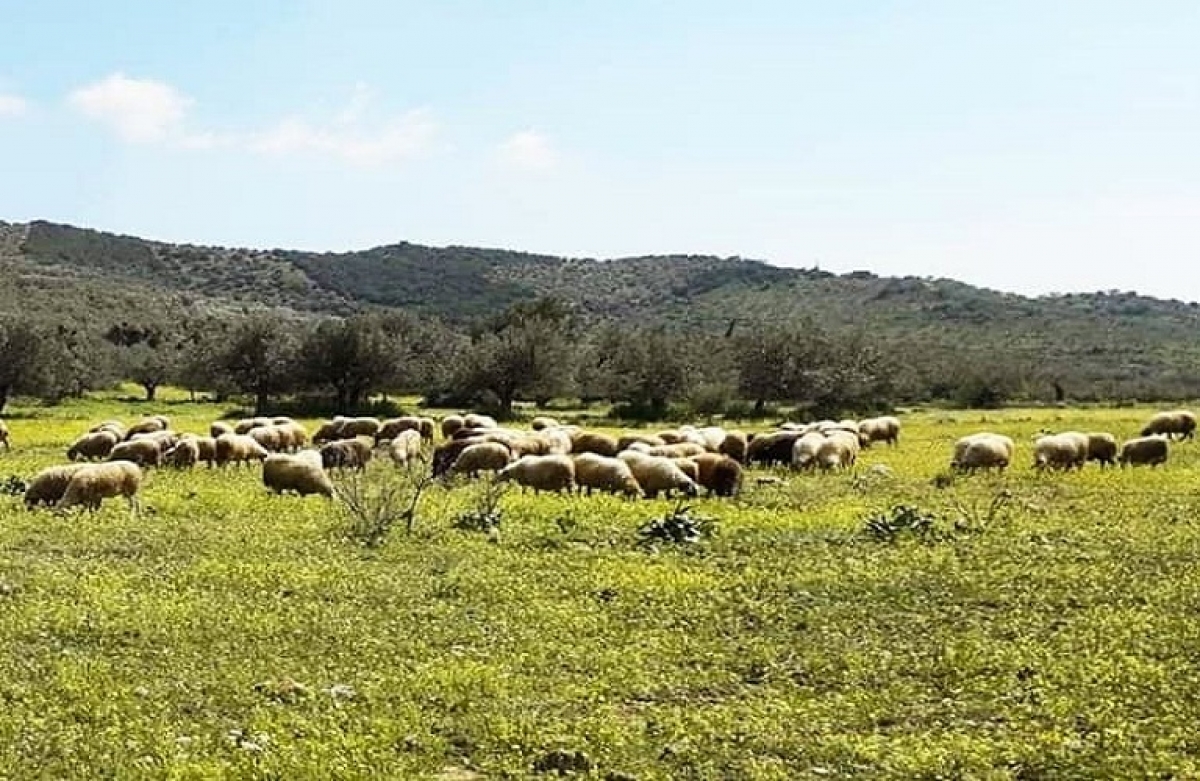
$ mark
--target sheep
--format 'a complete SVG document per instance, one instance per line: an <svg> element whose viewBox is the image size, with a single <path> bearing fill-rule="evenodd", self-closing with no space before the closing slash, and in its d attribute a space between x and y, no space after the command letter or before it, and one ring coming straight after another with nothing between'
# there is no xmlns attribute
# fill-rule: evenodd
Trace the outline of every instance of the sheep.
<svg viewBox="0 0 1200 781"><path fill-rule="evenodd" d="M269 452L249 435L225 434L215 438L214 449L214 460L217 466L223 467L230 463L244 463L257 460L262 462L267 456Z"/></svg>
<svg viewBox="0 0 1200 781"><path fill-rule="evenodd" d="M1145 437L1157 434L1164 434L1171 438L1178 433L1180 440L1193 438L1197 423L1195 414L1187 410L1175 410L1155 414L1141 431L1141 436Z"/></svg>
<svg viewBox="0 0 1200 781"><path fill-rule="evenodd" d="M1112 434L1105 432L1090 432L1086 435L1088 440L1087 449L1087 460L1100 462L1101 467L1115 465L1118 448L1117 441Z"/></svg>
<svg viewBox="0 0 1200 781"><path fill-rule="evenodd" d="M642 493L640 486L626 462L618 458L608 457L593 453L583 453L573 456L576 486L589 495L595 490L611 493L620 493L632 498L640 497Z"/></svg>
<svg viewBox="0 0 1200 781"><path fill-rule="evenodd" d="M420 459L423 439L419 431L410 429L401 432L391 440L388 446L388 453L394 463L399 467Z"/></svg>
<svg viewBox="0 0 1200 781"><path fill-rule="evenodd" d="M561 424L554 418L546 416L537 416L531 420L530 425L531 429L535 431L541 431L548 428L558 428Z"/></svg>
<svg viewBox="0 0 1200 781"><path fill-rule="evenodd" d="M348 439L342 439L322 445L319 450L324 468L329 469L335 468L364 470L372 457L372 441L369 435Z"/></svg>
<svg viewBox="0 0 1200 781"><path fill-rule="evenodd" d="M280 434L280 440L281 448L286 451L297 451L305 447L308 441L308 433L304 426L293 420L285 420L278 423L278 418L272 421L272 425Z"/></svg>
<svg viewBox="0 0 1200 781"><path fill-rule="evenodd" d="M503 441L515 457L519 458L525 455L544 455L551 454L553 443L549 438L541 436L540 433L521 436Z"/></svg>
<svg viewBox="0 0 1200 781"><path fill-rule="evenodd" d="M234 426L224 421L215 421L210 425L209 432L210 436L214 439L224 434L231 433L237 433Z"/></svg>
<svg viewBox="0 0 1200 781"><path fill-rule="evenodd" d="M741 431L728 431L718 447L717 452L728 456L740 463L744 463L746 459L748 444L748 438L746 433Z"/></svg>
<svg viewBox="0 0 1200 781"><path fill-rule="evenodd" d="M1015 449L1014 443L1009 437L988 432L984 432L960 438L955 444L951 467L956 470L972 472L978 469L988 469L995 468L1002 471L1011 462Z"/></svg>
<svg viewBox="0 0 1200 781"><path fill-rule="evenodd" d="M748 444L746 459L748 463L757 463L766 465L791 463L794 443L802 434L797 430L780 430L754 437Z"/></svg>
<svg viewBox="0 0 1200 781"><path fill-rule="evenodd" d="M561 427L554 428L542 429L537 435L548 443L547 454L558 454L565 455L571 453L573 448L571 433L568 429Z"/></svg>
<svg viewBox="0 0 1200 781"><path fill-rule="evenodd" d="M497 421L492 417L487 415L476 413L468 413L464 418L464 427L472 429L493 429L498 427Z"/></svg>
<svg viewBox="0 0 1200 781"><path fill-rule="evenodd" d="M66 454L68 459L72 461L80 460L103 459L107 458L119 441L119 437L111 430L105 429L82 435L69 447Z"/></svg>
<svg viewBox="0 0 1200 781"><path fill-rule="evenodd" d="M382 421L379 431L375 435L376 444L393 439L403 431L410 430L420 431L422 423L420 418L413 416L402 416L404 417L392 418Z"/></svg>
<svg viewBox="0 0 1200 781"><path fill-rule="evenodd" d="M376 418L370 417L345 418L339 431L339 438L344 439L350 439L361 436L374 438L381 427L381 422Z"/></svg>
<svg viewBox="0 0 1200 781"><path fill-rule="evenodd" d="M720 448L727 436L727 432L724 428L717 426L708 426L696 430L696 434L703 440L703 444L706 450L710 452L718 452Z"/></svg>
<svg viewBox="0 0 1200 781"><path fill-rule="evenodd" d="M333 484L323 466L323 455L317 450L305 450L294 455L282 454L270 454L263 462L262 480L265 487L278 494L292 490L301 496L316 494L329 498L333 497Z"/></svg>
<svg viewBox="0 0 1200 781"><path fill-rule="evenodd" d="M165 430L170 426L165 416L153 416L144 418L128 428L125 435L125 440L128 441L138 434L152 433Z"/></svg>
<svg viewBox="0 0 1200 781"><path fill-rule="evenodd" d="M327 442L335 441L341 438L340 435L344 418L334 418L336 419L321 424L313 435L312 439L313 445L321 445Z"/></svg>
<svg viewBox="0 0 1200 781"><path fill-rule="evenodd" d="M493 471L497 472L503 469L513 461L513 455L507 446L498 442L482 442L470 446L463 450L455 460L450 468L453 475L466 474L473 477L482 471Z"/></svg>
<svg viewBox="0 0 1200 781"><path fill-rule="evenodd" d="M697 484L704 488L711 494L722 497L731 497L735 495L740 487L742 479L742 467L734 458L718 453L706 453L695 456L691 459L698 466Z"/></svg>
<svg viewBox="0 0 1200 781"><path fill-rule="evenodd" d="M486 441L477 437L472 439L450 439L435 447L431 460L432 477L439 477L447 473L457 458L467 447Z"/></svg>
<svg viewBox="0 0 1200 781"><path fill-rule="evenodd" d="M867 447L876 442L884 442L891 446L898 445L901 426L899 419L893 416L884 416L865 419L858 423L858 430L861 446Z"/></svg>
<svg viewBox="0 0 1200 781"><path fill-rule="evenodd" d="M275 416L270 419L270 425L283 426L297 423L294 419L288 416Z"/></svg>
<svg viewBox="0 0 1200 781"><path fill-rule="evenodd" d="M465 426L465 419L460 415L453 414L444 417L440 423L440 427L443 438L448 439Z"/></svg>
<svg viewBox="0 0 1200 781"><path fill-rule="evenodd" d="M668 458L648 455L631 451L624 451L618 456L627 463L647 498L654 499L661 492L670 493L676 489L689 496L697 495L697 484L683 472L675 462Z"/></svg>
<svg viewBox="0 0 1200 781"><path fill-rule="evenodd" d="M572 437L572 453L579 453L589 452L610 457L615 457L619 451L619 443L616 437L598 432L581 431Z"/></svg>
<svg viewBox="0 0 1200 781"><path fill-rule="evenodd" d="M290 437L278 427L269 424L265 426L257 426L249 430L248 436L269 452L279 452L285 449L285 441L290 444Z"/></svg>
<svg viewBox="0 0 1200 781"><path fill-rule="evenodd" d="M234 425L233 433L240 434L247 434L256 429L272 425L272 419L265 417L254 417L240 420Z"/></svg>
<svg viewBox="0 0 1200 781"><path fill-rule="evenodd" d="M89 429L88 433L93 433L104 430L108 430L117 435L119 439L124 440L126 431L125 427L119 420L113 419L109 419L93 426Z"/></svg>
<svg viewBox="0 0 1200 781"><path fill-rule="evenodd" d="M1064 432L1064 433L1041 436L1034 441L1034 468L1041 470L1046 469L1069 470L1073 468L1082 469L1088 457L1088 435L1076 432Z"/></svg>
<svg viewBox="0 0 1200 781"><path fill-rule="evenodd" d="M117 460L104 463L84 465L72 475L62 496L55 506L58 510L80 505L89 510L98 510L103 499L119 496L123 496L135 511L137 506L137 494L143 478L143 472L137 464L130 461Z"/></svg>
<svg viewBox="0 0 1200 781"><path fill-rule="evenodd" d="M24 494L24 503L28 509L32 509L36 506L43 505L49 506L57 503L63 495L71 478L84 464L65 465L48 467L38 472L30 481Z"/></svg>
<svg viewBox="0 0 1200 781"><path fill-rule="evenodd" d="M708 452L705 447L696 443L688 442L681 442L652 448L647 452L651 455L656 455L671 458L686 458Z"/></svg>
<svg viewBox="0 0 1200 781"><path fill-rule="evenodd" d="M119 443L109 452L108 461L130 461L142 467L160 466L162 459L163 450L156 440L147 438L140 438Z"/></svg>
<svg viewBox="0 0 1200 781"><path fill-rule="evenodd" d="M1128 440L1122 444L1118 460L1122 468L1126 466L1150 465L1152 468L1167 461L1169 452L1168 443L1169 437L1161 435L1153 435L1136 438Z"/></svg>
<svg viewBox="0 0 1200 781"><path fill-rule="evenodd" d="M673 430L667 430L658 432L657 437L662 440L664 444L676 444L682 442L687 441L687 436L681 430L675 429Z"/></svg>
<svg viewBox="0 0 1200 781"><path fill-rule="evenodd" d="M652 447L664 446L667 442L657 435L649 434L631 433L620 436L618 439L618 452L629 449L632 444L637 443L642 443Z"/></svg>
<svg viewBox="0 0 1200 781"><path fill-rule="evenodd" d="M196 437L184 437L172 448L164 454L164 463L169 466L177 468L190 468L195 466L200 459L200 447Z"/></svg>
<svg viewBox="0 0 1200 781"><path fill-rule="evenodd" d="M857 431L852 432L847 428L829 429L817 451L816 458L817 464L822 470L845 469L852 467L855 463L859 452L859 443Z"/></svg>
<svg viewBox="0 0 1200 781"><path fill-rule="evenodd" d="M525 488L532 488L535 492L546 491L572 491L575 483L575 466L570 456L564 455L547 455L543 456L526 456L511 463L499 471L496 476L496 482L512 481Z"/></svg>
<svg viewBox="0 0 1200 781"><path fill-rule="evenodd" d="M802 435L796 438L793 444L791 463L792 468L798 470L807 470L818 466L818 453L826 438L822 433L814 431Z"/></svg>
<svg viewBox="0 0 1200 781"><path fill-rule="evenodd" d="M676 457L665 456L675 463L684 474L694 482L699 483L699 466L692 458L684 456Z"/></svg>

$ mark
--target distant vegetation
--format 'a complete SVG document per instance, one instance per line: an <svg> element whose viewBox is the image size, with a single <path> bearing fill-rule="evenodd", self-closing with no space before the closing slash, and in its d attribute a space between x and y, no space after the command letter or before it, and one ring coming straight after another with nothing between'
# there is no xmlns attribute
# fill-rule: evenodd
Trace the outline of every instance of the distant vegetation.
<svg viewBox="0 0 1200 781"><path fill-rule="evenodd" d="M355 404L378 392L416 392L437 401L488 407L503 413L516 401L545 401L559 396L613 400L629 415L659 417L678 410L711 414L797 404L813 413L864 412L894 403L940 401L988 407L1011 401L1162 400L1200 396L1200 307L1115 291L1032 298L986 290L947 280L781 268L738 258L675 256L595 261L462 247L434 248L405 243L345 254L230 249L167 244L41 222L0 225L0 360L0 404L14 392L58 399L125 378L137 380L151 397L159 384L172 383L213 395L248 394L260 404L293 394Z"/></svg>

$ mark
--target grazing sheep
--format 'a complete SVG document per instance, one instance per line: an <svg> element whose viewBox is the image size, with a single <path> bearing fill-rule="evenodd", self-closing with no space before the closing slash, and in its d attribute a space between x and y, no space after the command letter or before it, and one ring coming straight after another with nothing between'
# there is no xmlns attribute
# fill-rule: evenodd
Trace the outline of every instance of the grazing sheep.
<svg viewBox="0 0 1200 781"><path fill-rule="evenodd" d="M236 432L234 426L224 421L215 421L210 425L209 434L214 439L224 434L231 433L242 433L240 432Z"/></svg>
<svg viewBox="0 0 1200 781"><path fill-rule="evenodd" d="M313 435L312 439L313 445L319 445L339 439L344 418L335 418L334 420L322 423Z"/></svg>
<svg viewBox="0 0 1200 781"><path fill-rule="evenodd" d="M742 467L734 458L718 453L705 453L696 456L691 459L698 467L697 484L704 488L711 494L722 497L733 497L740 488L742 480Z"/></svg>
<svg viewBox="0 0 1200 781"><path fill-rule="evenodd" d="M119 496L126 498L132 508L137 509L137 494L143 478L143 472L137 464L130 461L117 460L104 463L84 465L72 475L62 496L55 507L59 509L66 509L75 506L81 505L88 510L98 510L103 499Z"/></svg>
<svg viewBox="0 0 1200 781"><path fill-rule="evenodd" d="M471 429L491 429L498 428L498 422L492 417L484 414L474 413L470 413L464 416L464 427Z"/></svg>
<svg viewBox="0 0 1200 781"><path fill-rule="evenodd" d="M863 447L867 447L876 442L884 442L891 446L898 445L901 426L899 419L893 416L884 416L862 420L858 424L858 432L860 436L860 441Z"/></svg>
<svg viewBox="0 0 1200 781"><path fill-rule="evenodd" d="M747 452L747 462L761 464L765 466L791 463L794 443L802 434L797 430L780 430L756 436L749 442Z"/></svg>
<svg viewBox="0 0 1200 781"><path fill-rule="evenodd" d="M138 434L144 434L157 432L166 430L169 426L167 419L163 416L154 416L145 418L130 426L125 435L125 440L128 441Z"/></svg>
<svg viewBox="0 0 1200 781"><path fill-rule="evenodd" d="M857 431L852 432L847 428L828 429L824 440L819 446L816 456L817 464L822 470L841 469L847 469L853 466L856 462L860 447Z"/></svg>
<svg viewBox="0 0 1200 781"><path fill-rule="evenodd" d="M161 464L163 451L158 441L148 438L140 438L119 443L109 452L108 461L130 461L142 467L158 466Z"/></svg>
<svg viewBox="0 0 1200 781"><path fill-rule="evenodd" d="M272 426L280 433L280 440L281 448L285 451L298 451L306 446L308 441L308 433L305 427L297 422L289 420L282 422L273 422Z"/></svg>
<svg viewBox="0 0 1200 781"><path fill-rule="evenodd" d="M323 467L327 469L347 469L364 470L372 457L372 440L369 434L351 439L342 439L322 445L319 449Z"/></svg>
<svg viewBox="0 0 1200 781"><path fill-rule="evenodd" d="M470 446L463 450L455 460L451 468L453 474L465 474L473 477L482 471L493 471L497 472L503 469L513 461L513 454L507 446L499 442L482 442Z"/></svg>
<svg viewBox="0 0 1200 781"><path fill-rule="evenodd" d="M550 428L541 430L538 434L540 438L546 441L548 445L547 454L560 454L562 455L571 454L573 447L571 436L571 431L562 427Z"/></svg>
<svg viewBox="0 0 1200 781"><path fill-rule="evenodd" d="M1187 410L1175 410L1155 414L1141 431L1141 436L1145 437L1163 433L1169 438L1179 435L1180 440L1193 438L1197 423L1195 414Z"/></svg>
<svg viewBox="0 0 1200 781"><path fill-rule="evenodd" d="M294 455L282 454L273 454L264 459L262 477L264 486L278 494L292 490L301 496L316 494L329 498L333 497L333 485L323 466L323 456L319 451L305 450Z"/></svg>
<svg viewBox="0 0 1200 781"><path fill-rule="evenodd" d="M659 431L657 437L662 440L663 444L679 444L677 443L688 441L687 435L679 429Z"/></svg>
<svg viewBox="0 0 1200 781"><path fill-rule="evenodd" d="M68 449L66 454L68 459L72 461L81 460L106 459L119 441L119 437L110 430L105 429L85 434L77 439Z"/></svg>
<svg viewBox="0 0 1200 781"><path fill-rule="evenodd" d="M465 421L464 416L453 414L444 417L440 423L440 428L444 439L448 439L465 426Z"/></svg>
<svg viewBox="0 0 1200 781"><path fill-rule="evenodd" d="M717 452L728 456L740 463L745 463L747 454L748 442L748 438L746 433L741 431L731 431L726 433L725 437L717 448Z"/></svg>
<svg viewBox="0 0 1200 781"><path fill-rule="evenodd" d="M1034 468L1041 470L1048 469L1061 470L1082 469L1088 457L1088 436L1078 432L1064 432L1064 433L1041 436L1034 441Z"/></svg>
<svg viewBox="0 0 1200 781"><path fill-rule="evenodd" d="M479 438L471 439L450 439L435 448L431 459L432 477L439 477L447 473L462 451L474 444L480 444L486 440Z"/></svg>
<svg viewBox="0 0 1200 781"><path fill-rule="evenodd" d="M288 416L275 416L270 419L270 425L282 426L297 423L294 419Z"/></svg>
<svg viewBox="0 0 1200 781"><path fill-rule="evenodd" d="M988 470L994 468L1001 471L1007 467L1011 461L1015 450L1014 442L1009 437L988 432L984 432L960 438L955 444L951 468L960 471L972 472L979 469Z"/></svg>
<svg viewBox="0 0 1200 781"><path fill-rule="evenodd" d="M694 482L699 483L699 466L692 458L684 456L678 457L665 456L678 466L680 470Z"/></svg>
<svg viewBox="0 0 1200 781"><path fill-rule="evenodd" d="M580 431L572 437L572 453L579 453L589 452L609 457L615 457L619 451L619 443L617 438L610 435L598 432Z"/></svg>
<svg viewBox="0 0 1200 781"><path fill-rule="evenodd" d="M707 451L717 453L727 436L727 432L724 428L717 426L708 426L697 429L695 433L703 441L703 445Z"/></svg>
<svg viewBox="0 0 1200 781"><path fill-rule="evenodd" d="M388 445L388 453L394 463L398 466L404 466L412 462L419 460L421 456L423 439L419 430L409 430L401 431Z"/></svg>
<svg viewBox="0 0 1200 781"><path fill-rule="evenodd" d="M691 442L681 442L652 448L647 452L651 455L656 455L671 458L686 458L708 452L705 447L699 444Z"/></svg>
<svg viewBox="0 0 1200 781"><path fill-rule="evenodd" d="M1087 449L1087 460L1100 462L1101 467L1115 465L1118 448L1117 440L1112 434L1105 432L1091 432L1086 435L1088 440Z"/></svg>
<svg viewBox="0 0 1200 781"><path fill-rule="evenodd" d="M379 430L375 435L376 444L393 439L403 431L412 430L420 431L422 423L420 418L413 416L403 416L401 417L387 419L382 422Z"/></svg>
<svg viewBox="0 0 1200 781"><path fill-rule="evenodd" d="M184 437L179 440L176 445L164 454L164 461L165 465L176 468L193 468L200 459L200 447L196 437Z"/></svg>
<svg viewBox="0 0 1200 781"><path fill-rule="evenodd" d="M659 447L668 443L657 435L649 434L631 433L620 436L618 440L618 452L630 449L630 446L636 443L640 443L653 447Z"/></svg>
<svg viewBox="0 0 1200 781"><path fill-rule="evenodd" d="M234 426L233 433L240 434L247 434L256 429L272 425L272 419L265 417L254 417L239 420Z"/></svg>
<svg viewBox="0 0 1200 781"><path fill-rule="evenodd" d="M551 454L553 446L552 440L537 433L510 439L505 442L516 459L526 455L544 455Z"/></svg>
<svg viewBox="0 0 1200 781"><path fill-rule="evenodd" d="M611 493L620 493L630 497L640 497L642 493L641 489L627 463L619 458L608 457L593 453L582 453L573 457L576 483L580 490L589 495L595 490Z"/></svg>
<svg viewBox="0 0 1200 781"><path fill-rule="evenodd" d="M653 499L661 492L669 494L676 489L689 496L697 495L697 484L683 472L675 462L668 458L643 454L635 451L624 451L618 457L629 464L631 471L647 497Z"/></svg>
<svg viewBox="0 0 1200 781"><path fill-rule="evenodd" d="M344 419L339 430L339 439L350 439L360 436L374 438L381 427L381 422L375 417L356 417Z"/></svg>
<svg viewBox="0 0 1200 781"><path fill-rule="evenodd" d="M513 481L524 488L531 488L536 492L545 491L568 492L574 489L575 473L574 461L568 455L546 455L544 456L526 456L511 463L499 471L496 476L497 482Z"/></svg>
<svg viewBox="0 0 1200 781"><path fill-rule="evenodd" d="M801 470L807 470L815 468L818 464L818 454L822 445L826 440L826 436L815 430L802 435L794 440L792 453L791 464L794 469Z"/></svg>
<svg viewBox="0 0 1200 781"><path fill-rule="evenodd" d="M249 430L248 436L253 439L269 452L279 452L286 449L285 443L290 443L290 436L284 433L281 428L269 424L265 426L258 426Z"/></svg>
<svg viewBox="0 0 1200 781"><path fill-rule="evenodd" d="M70 465L52 466L39 471L29 482L24 495L24 501L27 508L32 510L35 506L42 505L49 506L57 503L66 491L67 486L75 472L82 468L85 464L72 464Z"/></svg>
<svg viewBox="0 0 1200 781"><path fill-rule="evenodd" d="M251 461L262 461L267 457L268 451L254 439L248 435L230 434L225 434L215 438L214 451L214 460L217 466L223 467L231 463L247 463Z"/></svg>
<svg viewBox="0 0 1200 781"><path fill-rule="evenodd" d="M1131 466L1146 465L1154 467L1167 461L1169 452L1168 436L1155 435L1130 439L1122 444L1118 460L1123 469L1127 464Z"/></svg>
<svg viewBox="0 0 1200 781"><path fill-rule="evenodd" d="M95 425L90 428L88 433L92 433L103 430L109 430L118 435L118 439L124 439L126 430L121 421L114 419L109 419Z"/></svg>
<svg viewBox="0 0 1200 781"><path fill-rule="evenodd" d="M535 431L541 431L548 428L558 428L561 424L554 418L546 416L536 416L530 423L531 429Z"/></svg>

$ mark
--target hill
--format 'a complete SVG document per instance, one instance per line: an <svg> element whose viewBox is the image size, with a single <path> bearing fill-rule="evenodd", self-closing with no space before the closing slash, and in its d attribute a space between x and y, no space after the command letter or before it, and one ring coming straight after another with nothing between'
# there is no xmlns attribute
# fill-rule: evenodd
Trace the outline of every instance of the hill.
<svg viewBox="0 0 1200 781"><path fill-rule="evenodd" d="M715 330L808 317L828 327L864 329L888 343L955 356L970 352L984 361L992 353L1052 375L1056 365L1070 364L1072 377L1093 384L1101 396L1140 373L1159 387L1190 387L1200 381L1199 307L1194 303L1156 299L1122 291L1031 297L988 290L947 279L881 277L864 271L838 275L817 270L776 267L759 261L705 256L659 256L600 261L465 247L436 248L404 243L345 253L237 249L169 244L45 222L0 225L0 312L89 312L100 319L120 317L149 301L166 299L214 308L275 307L313 315L342 315L373 308L403 308L457 322L494 313L517 301L552 295L571 303L584 319L657 322Z"/></svg>

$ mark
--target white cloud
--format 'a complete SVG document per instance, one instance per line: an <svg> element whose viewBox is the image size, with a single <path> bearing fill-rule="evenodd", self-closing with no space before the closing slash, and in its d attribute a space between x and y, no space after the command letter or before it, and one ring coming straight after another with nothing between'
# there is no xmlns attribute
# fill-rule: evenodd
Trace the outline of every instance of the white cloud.
<svg viewBox="0 0 1200 781"><path fill-rule="evenodd" d="M183 123L187 112L193 101L168 84L154 80L129 78L119 71L96 83L79 88L68 96L68 104L86 116L109 127L122 140L132 143L153 143L177 139L183 135Z"/></svg>
<svg viewBox="0 0 1200 781"><path fill-rule="evenodd" d="M28 102L23 98L16 95L0 93L0 117L16 117L24 115L28 110Z"/></svg>
<svg viewBox="0 0 1200 781"><path fill-rule="evenodd" d="M418 109L378 123L368 123L367 115L376 95L366 84L357 84L348 103L325 122L292 117L264 129L231 132L192 128L186 120L194 101L167 83L145 79L132 79L118 72L94 84L80 88L69 95L68 103L83 114L103 124L125 142L161 144L188 150L230 148L277 156L309 155L331 157L352 165L365 166L393 163L416 157L428 150L436 139L439 127L428 110Z"/></svg>
<svg viewBox="0 0 1200 781"><path fill-rule="evenodd" d="M320 124L294 118L285 120L269 130L251 135L248 147L254 151L276 155L314 153L336 158L353 165L363 166L388 164L414 158L429 150L437 136L438 125L427 110L414 110L372 129L361 128L357 118L348 117L349 109L327 124Z"/></svg>
<svg viewBox="0 0 1200 781"><path fill-rule="evenodd" d="M497 157L500 163L509 168L530 171L545 171L554 168L559 160L559 156L548 137L533 130L526 130L515 133L497 145Z"/></svg>

